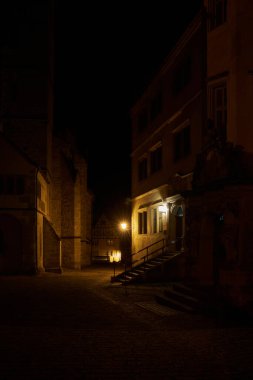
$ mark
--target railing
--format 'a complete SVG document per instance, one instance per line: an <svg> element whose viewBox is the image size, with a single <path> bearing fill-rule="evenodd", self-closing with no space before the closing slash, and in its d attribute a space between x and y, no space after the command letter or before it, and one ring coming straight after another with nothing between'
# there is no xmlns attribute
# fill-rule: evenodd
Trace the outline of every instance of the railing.
<svg viewBox="0 0 253 380"><path fill-rule="evenodd" d="M165 250L168 246L166 243L166 239L162 238L164 239L162 239L147 246L134 253L132 253L129 257L131 261L130 263L131 269L136 266L142 263L147 261L152 257L157 256L159 252L159 254L164 254ZM143 256L142 252L144 252Z"/></svg>
<svg viewBox="0 0 253 380"><path fill-rule="evenodd" d="M132 269L138 265L146 262L152 258L165 254L165 252L171 252L180 251L183 246L183 237L179 237L172 241L168 241L168 239L163 238L143 248L136 252L129 255L130 263L130 269ZM142 252L144 252L143 256Z"/></svg>

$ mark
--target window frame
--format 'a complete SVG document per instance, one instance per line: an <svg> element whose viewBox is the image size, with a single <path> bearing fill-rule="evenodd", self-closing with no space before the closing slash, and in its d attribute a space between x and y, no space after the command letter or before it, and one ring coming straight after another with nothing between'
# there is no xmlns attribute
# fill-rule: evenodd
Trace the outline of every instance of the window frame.
<svg viewBox="0 0 253 380"><path fill-rule="evenodd" d="M147 224L148 226L147 219L147 210L140 210L142 211L138 211L138 234L140 235L147 234Z"/></svg>
<svg viewBox="0 0 253 380"><path fill-rule="evenodd" d="M217 134L221 139L222 141L226 141L227 137L227 120L228 112L227 83L226 79L215 83L209 84L208 89L208 116L210 120L212 120L213 127ZM221 99L220 105L218 97L219 96L218 91L222 90L222 94L220 95ZM218 115L222 115L219 118Z"/></svg>

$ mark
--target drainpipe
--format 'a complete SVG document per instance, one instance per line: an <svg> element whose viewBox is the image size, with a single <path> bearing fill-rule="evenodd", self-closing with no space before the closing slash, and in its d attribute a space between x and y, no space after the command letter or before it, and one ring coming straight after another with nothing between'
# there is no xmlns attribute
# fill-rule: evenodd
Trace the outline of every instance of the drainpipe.
<svg viewBox="0 0 253 380"><path fill-rule="evenodd" d="M36 167L35 178L35 272L37 275L38 269L38 264L37 253L38 255L37 248L38 248L37 245L38 232L37 231L38 226L37 223L37 180L39 169L40 168Z"/></svg>

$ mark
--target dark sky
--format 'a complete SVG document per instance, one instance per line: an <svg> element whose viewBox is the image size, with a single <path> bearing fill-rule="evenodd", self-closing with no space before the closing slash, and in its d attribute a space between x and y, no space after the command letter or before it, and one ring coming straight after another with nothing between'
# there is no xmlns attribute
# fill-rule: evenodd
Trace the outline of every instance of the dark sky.
<svg viewBox="0 0 253 380"><path fill-rule="evenodd" d="M88 157L89 171L89 185L95 196L96 206L101 207L109 205L130 197L130 119L129 112L136 99L141 95L149 81L153 76L189 22L200 6L202 0L165 1L137 2L126 1L114 2L92 2L94 3L72 1L69 8L68 2L58 1L56 11L57 20L56 27L56 75L58 87L56 102L58 121L62 126L71 126L76 133L82 151Z"/></svg>

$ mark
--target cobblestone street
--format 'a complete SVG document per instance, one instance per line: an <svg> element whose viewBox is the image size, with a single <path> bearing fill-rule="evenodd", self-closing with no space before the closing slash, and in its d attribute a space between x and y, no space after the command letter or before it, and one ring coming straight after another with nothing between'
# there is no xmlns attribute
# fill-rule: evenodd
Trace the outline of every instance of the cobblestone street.
<svg viewBox="0 0 253 380"><path fill-rule="evenodd" d="M93 379L105 380L110 379L175 379L180 380L186 379L203 380L207 379L238 380L253 379L253 327L246 325L223 325L212 319L202 316L188 314L157 305L154 300L154 293L159 290L157 285L149 286L130 286L125 288L119 284L110 284L111 268L92 267L82 272L67 271L62 274L44 274L34 277L0 277L1 312L0 317L0 350L1 380L16 379L52 379L56 380Z"/></svg>

